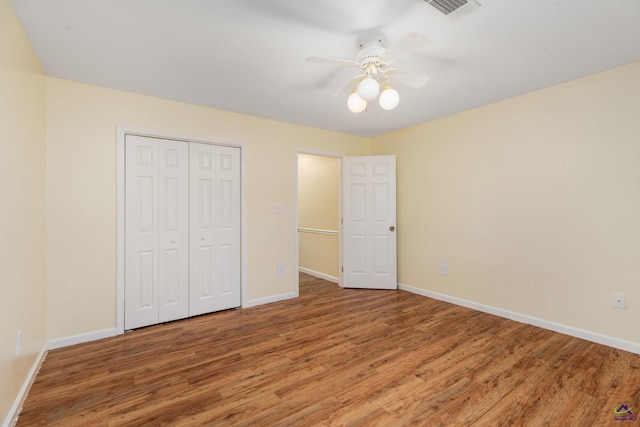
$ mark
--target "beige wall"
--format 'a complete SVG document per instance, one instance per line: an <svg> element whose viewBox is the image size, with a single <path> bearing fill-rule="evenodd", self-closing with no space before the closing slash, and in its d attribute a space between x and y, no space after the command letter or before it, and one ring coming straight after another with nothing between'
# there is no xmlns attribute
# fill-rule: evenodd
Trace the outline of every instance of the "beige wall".
<svg viewBox="0 0 640 427"><path fill-rule="evenodd" d="M0 169L0 226L2 238L0 242L0 271L2 275L0 303L0 422L6 419L10 409L38 354L44 347L46 341L45 330L45 254L44 250L45 214L45 77L17 18L9 0L0 0L0 100L0 143L2 147L2 165ZM22 330L22 354L16 357L16 332Z"/></svg>
<svg viewBox="0 0 640 427"><path fill-rule="evenodd" d="M299 227L303 228L338 231L338 211L339 159L335 158L305 154L298 154L298 195ZM299 232L299 263L300 267L338 279L338 236L334 235Z"/></svg>
<svg viewBox="0 0 640 427"><path fill-rule="evenodd" d="M373 139L362 138L45 77L8 0L0 1L0 77L0 138L3 148L0 221L3 237L0 247L0 270L3 274L0 308L0 420L5 418L38 353L48 340L115 327L116 209L116 128L120 125L243 143L246 149L247 276L249 300L295 292L294 147L356 155L396 154L398 167L399 280L405 284L639 343L640 299L638 294L640 239L640 122L637 115L640 110L640 62ZM611 309L611 295L614 290L627 293L627 310ZM15 357L15 334L23 330L22 354ZM442 263L449 263L449 277L439 274ZM273 203L283 204L283 214L272 213ZM277 277L275 265L282 262L286 274Z"/></svg>
<svg viewBox="0 0 640 427"><path fill-rule="evenodd" d="M399 281L405 284L622 339L640 343L640 277L640 79L640 62L376 138L371 146L374 154L397 154ZM611 308L611 292L626 292L628 309ZM450 272L447 277L440 274L442 263L448 263Z"/></svg>
<svg viewBox="0 0 640 427"><path fill-rule="evenodd" d="M245 144L246 168L245 180L247 224L247 265L248 299L252 300L296 292L294 192L295 147L357 155L368 153L369 139L273 121L47 77L47 237L48 339L55 339L77 334L115 327L116 239L116 146L117 124L213 139L220 138ZM273 214L273 203L281 203L283 214ZM276 265L284 264L284 276L277 276Z"/></svg>

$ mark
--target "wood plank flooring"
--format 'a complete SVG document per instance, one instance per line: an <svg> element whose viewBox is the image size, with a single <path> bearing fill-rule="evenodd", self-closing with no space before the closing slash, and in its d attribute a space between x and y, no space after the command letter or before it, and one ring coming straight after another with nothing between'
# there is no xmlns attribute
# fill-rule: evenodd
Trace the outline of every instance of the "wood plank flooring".
<svg viewBox="0 0 640 427"><path fill-rule="evenodd" d="M209 425L266 426L404 426L591 426L640 425L614 420L614 409L623 403L630 406L635 417L640 410L640 356L402 291L350 290L301 273L299 298L247 309L228 311L136 330L122 336L50 351L31 389L17 426L186 426Z"/></svg>

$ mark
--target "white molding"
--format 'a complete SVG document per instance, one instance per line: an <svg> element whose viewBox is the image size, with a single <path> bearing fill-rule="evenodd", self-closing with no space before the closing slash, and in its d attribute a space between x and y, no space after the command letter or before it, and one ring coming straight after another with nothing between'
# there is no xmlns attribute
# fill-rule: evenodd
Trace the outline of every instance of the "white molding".
<svg viewBox="0 0 640 427"><path fill-rule="evenodd" d="M247 301L246 303L242 305L242 308L247 308L281 301L289 299L297 298L299 295L298 291L297 292L289 293L260 298L252 300Z"/></svg>
<svg viewBox="0 0 640 427"><path fill-rule="evenodd" d="M241 175L240 182L240 210L241 222L240 226L241 250L240 270L241 278L241 307L243 302L248 301L248 283L247 240L247 228L246 189L247 185L246 174L246 163L247 151L244 143L240 143L237 145L240 149L240 171Z"/></svg>
<svg viewBox="0 0 640 427"><path fill-rule="evenodd" d="M554 322L523 314L451 296L423 289L400 283L398 283L399 289L423 296L447 302L479 311L549 330L600 344L638 354L640 354L640 343L623 340L594 332Z"/></svg>
<svg viewBox="0 0 640 427"><path fill-rule="evenodd" d="M40 368L46 356L48 348L46 344L45 344L34 361L31 368L28 373L21 388L2 425L2 427L11 427L16 425L23 406L24 402Z"/></svg>
<svg viewBox="0 0 640 427"><path fill-rule="evenodd" d="M220 145L239 148L240 152L241 172L240 194L241 238L241 267L241 303L247 300L247 256L246 195L246 150L245 143L219 138L208 138L200 136L193 136L129 126L117 125L117 242L116 275L116 335L123 334L125 329L124 320L125 313L124 304L124 279L125 275L124 268L124 224L125 212L124 199L125 185L124 181L125 169L125 138L127 134L188 142L193 142Z"/></svg>
<svg viewBox="0 0 640 427"><path fill-rule="evenodd" d="M335 230L317 229L313 228L309 228L299 227L297 232L301 232L315 234L329 235L333 235L337 236L339 231Z"/></svg>
<svg viewBox="0 0 640 427"><path fill-rule="evenodd" d="M125 290L124 286L125 280L125 272L124 268L125 262L125 194L125 139L128 129L118 125L117 134L117 198L116 202L117 216L117 227L116 244L117 248L116 259L116 334L124 334L124 328L125 306L124 298Z"/></svg>
<svg viewBox="0 0 640 427"><path fill-rule="evenodd" d="M299 148L295 147L293 160L294 164L294 194L293 192L294 200L294 210L293 214L294 218L294 224L295 230L299 230L299 199L298 195L299 191L299 185L298 181L299 171ZM295 264L293 265L299 266L300 260L299 251L299 233L294 233L294 252ZM294 283L295 281L295 290L299 295L299 274L295 274Z"/></svg>
<svg viewBox="0 0 640 427"><path fill-rule="evenodd" d="M309 269L302 267L298 267L299 271L328 281L338 284L340 280L336 277L332 276L319 272Z"/></svg>
<svg viewBox="0 0 640 427"><path fill-rule="evenodd" d="M11 427L16 424L24 402L31 387L49 350L51 350L78 344L116 336L116 328L105 329L61 338L48 341L43 347L34 362L7 416L1 427Z"/></svg>
<svg viewBox="0 0 640 427"><path fill-rule="evenodd" d="M168 139L186 142L193 142L209 144L222 145L232 147L240 147L245 145L241 142L215 137L207 137L196 135L189 135L155 129L143 128L134 126L122 125L117 125L118 134L129 134L164 139Z"/></svg>
<svg viewBox="0 0 640 427"><path fill-rule="evenodd" d="M110 328L106 329L100 330L74 335L60 338L48 341L47 349L51 350L69 346L88 342L97 340L116 336L117 332L116 328Z"/></svg>
<svg viewBox="0 0 640 427"><path fill-rule="evenodd" d="M295 148L296 156L297 160L297 154L304 154L317 156L324 157L337 158L341 159L345 154L338 152L332 152L328 151L311 149L303 147L296 146Z"/></svg>

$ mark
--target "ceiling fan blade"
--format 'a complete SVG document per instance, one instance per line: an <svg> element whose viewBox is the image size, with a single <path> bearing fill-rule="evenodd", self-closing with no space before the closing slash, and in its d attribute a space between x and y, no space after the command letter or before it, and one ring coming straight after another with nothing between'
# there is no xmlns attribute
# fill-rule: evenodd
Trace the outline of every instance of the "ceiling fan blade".
<svg viewBox="0 0 640 427"><path fill-rule="evenodd" d="M356 82L362 78L364 76L360 75L359 75L351 79L338 89L333 95L333 97L340 97L349 95L355 90L356 86Z"/></svg>
<svg viewBox="0 0 640 427"><path fill-rule="evenodd" d="M385 77L394 82L396 82L412 88L420 88L429 81L429 77L415 73L410 71L399 69L388 69L384 71Z"/></svg>
<svg viewBox="0 0 640 427"><path fill-rule="evenodd" d="M429 43L427 37L416 32L411 32L406 36L395 44L385 50L380 57L380 61L385 64L389 64L415 51L426 47Z"/></svg>
<svg viewBox="0 0 640 427"><path fill-rule="evenodd" d="M340 59L328 58L318 57L313 56L306 58L306 62L315 63L329 64L342 66L355 67L360 67L360 64L355 61Z"/></svg>

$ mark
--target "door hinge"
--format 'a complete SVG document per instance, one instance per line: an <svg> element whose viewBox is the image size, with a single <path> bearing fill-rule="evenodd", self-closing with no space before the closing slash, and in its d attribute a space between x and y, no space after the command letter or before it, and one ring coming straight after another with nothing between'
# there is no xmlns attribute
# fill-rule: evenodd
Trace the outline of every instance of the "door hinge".
<svg viewBox="0 0 640 427"><path fill-rule="evenodd" d="M344 268L343 265L341 268L341 272L344 272Z"/></svg>
<svg viewBox="0 0 640 427"><path fill-rule="evenodd" d="M341 218L341 224L345 223L343 222L343 218Z"/></svg>

